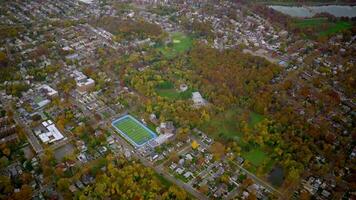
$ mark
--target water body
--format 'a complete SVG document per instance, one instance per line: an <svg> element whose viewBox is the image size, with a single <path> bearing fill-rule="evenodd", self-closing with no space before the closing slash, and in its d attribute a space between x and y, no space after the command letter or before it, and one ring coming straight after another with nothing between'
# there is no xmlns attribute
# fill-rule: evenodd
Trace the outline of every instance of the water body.
<svg viewBox="0 0 356 200"><path fill-rule="evenodd" d="M356 17L356 6L335 5L317 6L287 6L271 5L269 7L284 14L294 17L302 17L300 18L308 17L312 17L316 14L324 12L324 13L328 13L335 16L336 17Z"/></svg>
<svg viewBox="0 0 356 200"><path fill-rule="evenodd" d="M275 186L279 186L277 187L281 186L284 180L284 172L282 168L278 166L273 169L272 170L270 173L268 178L269 182L270 182Z"/></svg>

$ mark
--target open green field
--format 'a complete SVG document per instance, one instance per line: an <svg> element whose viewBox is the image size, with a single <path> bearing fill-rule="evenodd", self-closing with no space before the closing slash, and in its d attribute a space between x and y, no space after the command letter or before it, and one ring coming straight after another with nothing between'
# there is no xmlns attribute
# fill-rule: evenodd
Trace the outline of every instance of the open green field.
<svg viewBox="0 0 356 200"><path fill-rule="evenodd" d="M237 108L233 108L221 113L220 113L214 116L211 116L211 120L207 122L202 125L201 129L206 132L213 133L218 137L222 137L226 139L233 139L242 142L238 139L243 135L237 131L239 129L239 125L238 120L241 116L243 112L241 109ZM250 111L246 120L248 124L249 128L252 128L264 119L264 116L261 115L254 112Z"/></svg>
<svg viewBox="0 0 356 200"><path fill-rule="evenodd" d="M327 36L332 35L341 31L346 30L352 28L352 24L348 22L344 21L332 22L329 21L325 18L313 18L311 19L300 19L296 21L293 25L296 27L301 28L314 28L316 31L316 35L319 36Z"/></svg>
<svg viewBox="0 0 356 200"><path fill-rule="evenodd" d="M254 149L248 152L244 152L242 156L249 161L254 165L257 166L263 163L268 157L263 151L257 148Z"/></svg>
<svg viewBox="0 0 356 200"><path fill-rule="evenodd" d="M159 48L159 49L165 57L170 58L171 58L180 53L182 53L188 50L192 47L192 39L191 37L186 35L183 33L179 32L176 32L171 34L172 43L165 46Z"/></svg>
<svg viewBox="0 0 356 200"><path fill-rule="evenodd" d="M155 90L158 95L162 97L165 97L171 100L185 100L191 98L192 94L192 92L194 92L193 88L192 90L191 88L183 92L181 92L174 88L174 84L173 83L168 81L164 81L164 82L158 85Z"/></svg>
<svg viewBox="0 0 356 200"><path fill-rule="evenodd" d="M201 130L207 133L216 138L229 140L230 139L235 140L241 148L241 156L252 164L248 168L249 171L255 173L258 167L262 167L263 172L267 173L275 166L275 162L268 153L262 149L257 145L246 143L241 139L245 133L239 131L240 129L240 125L239 121L244 120L248 123L248 127L251 129L259 123L265 118L264 116L259 114L252 111L248 111L238 108L231 108L226 111L210 117L212 118L200 127ZM243 118L242 115L247 115Z"/></svg>
<svg viewBox="0 0 356 200"><path fill-rule="evenodd" d="M328 22L327 19L323 18L313 18L311 19L301 19L296 22L295 25L300 28L304 28L312 26L319 26L324 23L327 23Z"/></svg>
<svg viewBox="0 0 356 200"><path fill-rule="evenodd" d="M159 89L155 91L157 92L157 94L162 97L165 97L172 100L185 100L191 98L193 90L188 90L184 92L180 92L175 89Z"/></svg>
<svg viewBox="0 0 356 200"><path fill-rule="evenodd" d="M152 131L145 127L136 120L129 116L124 116L126 117L117 120L112 123L113 125L120 134L131 143L135 146L139 146L142 145L156 136Z"/></svg>
<svg viewBox="0 0 356 200"><path fill-rule="evenodd" d="M248 170L254 173L256 173L258 168L262 167L261 170L262 170L262 174L268 174L272 170L276 163L276 161L272 159L270 155L266 153L259 147L255 147L251 149L253 150L247 151L242 151L240 155L252 164L248 166L245 166Z"/></svg>
<svg viewBox="0 0 356 200"><path fill-rule="evenodd" d="M319 33L319 34L323 36L326 35L332 35L341 31L346 30L352 28L352 25L348 22L338 22L336 23L328 29Z"/></svg>

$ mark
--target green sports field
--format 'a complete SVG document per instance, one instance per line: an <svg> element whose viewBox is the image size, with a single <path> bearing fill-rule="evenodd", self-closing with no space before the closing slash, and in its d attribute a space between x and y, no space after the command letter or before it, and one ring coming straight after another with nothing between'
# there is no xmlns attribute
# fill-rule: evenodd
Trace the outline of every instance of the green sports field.
<svg viewBox="0 0 356 200"><path fill-rule="evenodd" d="M156 137L156 134L142 124L130 115L126 115L126 116L120 118L116 120L112 123L113 127L126 139L133 145L136 147L139 147L143 145L147 142Z"/></svg>

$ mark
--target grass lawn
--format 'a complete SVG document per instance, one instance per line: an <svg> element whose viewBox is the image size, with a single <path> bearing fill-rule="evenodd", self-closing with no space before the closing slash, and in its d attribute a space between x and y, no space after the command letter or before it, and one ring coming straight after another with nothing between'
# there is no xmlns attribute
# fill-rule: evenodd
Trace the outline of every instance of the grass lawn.
<svg viewBox="0 0 356 200"><path fill-rule="evenodd" d="M262 150L261 150L257 148L254 149L248 152L243 152L242 156L254 165L257 166L263 163L264 161L264 160L268 159L267 153L266 155Z"/></svg>
<svg viewBox="0 0 356 200"><path fill-rule="evenodd" d="M241 133L237 132L237 131L239 127L239 123L237 123L236 119L240 113L240 109L234 108L236 109L230 109L222 113L220 113L214 116L211 116L211 119L207 122L204 123L201 128L202 130L203 131L210 134L217 138L221 137L221 136L226 139L234 139L238 141L241 136L242 136Z"/></svg>
<svg viewBox="0 0 356 200"><path fill-rule="evenodd" d="M163 177L163 175L155 173L155 175L164 186L168 187L172 185L172 183Z"/></svg>
<svg viewBox="0 0 356 200"><path fill-rule="evenodd" d="M320 32L319 34L323 36L325 35L325 36L334 34L339 32L345 30L352 28L352 25L348 22L338 22L335 24L327 30L325 31Z"/></svg>
<svg viewBox="0 0 356 200"><path fill-rule="evenodd" d="M319 36L325 36L332 35L341 31L352 28L352 24L348 22L343 21L333 22L328 21L326 18L313 18L311 19L303 19L297 20L294 24L294 26L301 28L307 28L311 27L316 28L316 35Z"/></svg>
<svg viewBox="0 0 356 200"><path fill-rule="evenodd" d="M122 118L117 120L118 121L113 122L113 125L119 133L133 145L135 146L139 146L145 143L156 136L154 132L151 131L136 120L132 117L127 115Z"/></svg>
<svg viewBox="0 0 356 200"><path fill-rule="evenodd" d="M188 89L188 90L184 92L180 92L175 89L156 89L157 94L162 97L165 97L172 100L185 100L191 98L193 90L192 89Z"/></svg>
<svg viewBox="0 0 356 200"><path fill-rule="evenodd" d="M314 18L310 19L301 19L297 21L294 25L300 28L306 28L312 26L319 26L324 23L328 23L327 19L323 18Z"/></svg>
<svg viewBox="0 0 356 200"><path fill-rule="evenodd" d="M164 81L156 87L156 92L159 96L169 98L167 99L176 100L185 100L191 98L192 94L192 92L194 92L193 88L192 90L191 88L183 92L181 92L174 88L174 84L173 83L168 81Z"/></svg>
<svg viewBox="0 0 356 200"><path fill-rule="evenodd" d="M243 112L241 109L237 108L232 108L224 112L214 116L211 116L211 120L203 124L201 128L204 131L208 133L213 134L218 137L222 136L226 139L233 139L238 141L241 142L239 139L242 135L243 134L238 132L239 128L239 124L238 119L242 112ZM255 112L251 112L249 113L248 124L250 128L252 128L264 119L264 116L256 113Z"/></svg>
<svg viewBox="0 0 356 200"><path fill-rule="evenodd" d="M166 46L160 47L159 49L165 57L170 58L171 58L178 54L178 53L182 53L190 49L192 45L192 39L190 36L186 36L186 35L180 32L171 33L172 43Z"/></svg>

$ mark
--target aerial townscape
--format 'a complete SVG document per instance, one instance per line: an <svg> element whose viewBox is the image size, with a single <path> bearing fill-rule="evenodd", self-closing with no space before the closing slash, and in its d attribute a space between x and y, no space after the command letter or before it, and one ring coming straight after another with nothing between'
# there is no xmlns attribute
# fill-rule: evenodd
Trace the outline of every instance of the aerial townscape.
<svg viewBox="0 0 356 200"><path fill-rule="evenodd" d="M192 199L245 200L356 200L356 2L352 0L108 0L0 0L0 199L21 200L103 199L128 200L188 200Z"/></svg>

